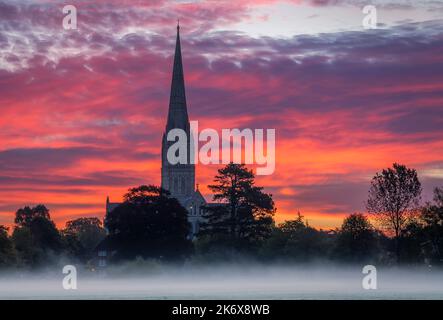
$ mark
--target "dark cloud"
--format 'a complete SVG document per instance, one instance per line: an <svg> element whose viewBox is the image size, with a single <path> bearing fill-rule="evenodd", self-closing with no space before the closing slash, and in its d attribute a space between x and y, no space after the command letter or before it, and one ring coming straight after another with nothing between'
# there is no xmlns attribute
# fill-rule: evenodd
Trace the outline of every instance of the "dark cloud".
<svg viewBox="0 0 443 320"><path fill-rule="evenodd" d="M48 186L52 186L56 185L61 186L106 186L110 187L115 186L129 186L144 182L141 176L136 172L122 170L117 172L97 172L91 173L78 177L78 176L42 174L35 173L28 176L0 176L0 184L11 186L28 186L33 185Z"/></svg>
<svg viewBox="0 0 443 320"><path fill-rule="evenodd" d="M35 172L39 173L40 171L61 168L68 168L83 159L90 159L125 160L131 160L144 161L157 158L157 154L153 154L146 152L138 152L130 149L116 148L115 147L106 149L102 148L84 147L73 147L71 148L41 148L11 149L0 152L0 172L19 172L32 174Z"/></svg>

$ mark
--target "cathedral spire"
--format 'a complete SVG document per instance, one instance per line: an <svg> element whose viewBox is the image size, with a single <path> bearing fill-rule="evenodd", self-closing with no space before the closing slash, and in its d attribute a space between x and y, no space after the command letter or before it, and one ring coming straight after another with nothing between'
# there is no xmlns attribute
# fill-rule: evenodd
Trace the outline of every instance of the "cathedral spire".
<svg viewBox="0 0 443 320"><path fill-rule="evenodd" d="M167 126L167 131L174 128L178 128L186 130L189 124L187 109L184 78L182 58L181 50L180 35L180 30L179 19L177 22L177 30L175 52L174 56L173 73L172 77L170 98L169 107Z"/></svg>
<svg viewBox="0 0 443 320"><path fill-rule="evenodd" d="M184 205L184 201L194 194L195 190L195 166L191 160L191 136L189 118L188 118L182 57L180 38L180 28L179 21L177 21L177 31L173 67L168 115L165 131L162 140L162 155L161 184L163 188L171 192L171 195L177 198ZM167 154L170 146L175 142L167 140L168 133L174 129L181 129L186 133L187 141L187 163L171 164L168 160Z"/></svg>

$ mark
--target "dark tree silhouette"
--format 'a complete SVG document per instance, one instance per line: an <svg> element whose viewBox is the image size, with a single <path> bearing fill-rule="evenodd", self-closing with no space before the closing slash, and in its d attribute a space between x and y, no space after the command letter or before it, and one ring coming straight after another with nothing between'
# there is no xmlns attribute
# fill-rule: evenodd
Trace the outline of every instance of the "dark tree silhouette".
<svg viewBox="0 0 443 320"><path fill-rule="evenodd" d="M192 243L188 238L190 230L190 226L187 220L187 211L175 198L171 198L167 191L155 186L139 186L141 187L129 189L129 192L124 196L125 202L106 215L105 222L105 226L108 230L109 234L106 240L113 249L117 251L115 259L132 259L138 256L145 258L174 259L181 259L190 253L192 248Z"/></svg>
<svg viewBox="0 0 443 320"><path fill-rule="evenodd" d="M21 262L27 265L34 266L51 262L51 257L60 254L63 248L62 240L59 232L50 217L49 210L42 204L32 208L27 207L17 210L15 220L16 224L12 236L13 241Z"/></svg>
<svg viewBox="0 0 443 320"><path fill-rule="evenodd" d="M124 201L130 203L139 204L150 203L164 199L170 196L170 192L164 189L154 185L141 185L141 186L129 189L128 191L124 196Z"/></svg>
<svg viewBox="0 0 443 320"><path fill-rule="evenodd" d="M90 258L98 244L105 238L106 234L105 230L102 226L102 222L96 217L92 217L90 218L80 218L66 222L66 227L62 231L67 249L72 254L83 259Z"/></svg>
<svg viewBox="0 0 443 320"><path fill-rule="evenodd" d="M214 193L213 199L219 203L219 205L206 206L204 215L206 222L201 225L201 236L216 236L225 235L236 245L257 243L269 237L273 223L273 216L275 212L274 202L271 195L263 192L263 188L255 186L255 177L251 170L248 170L245 165L231 163L223 168L219 169L212 185L209 185L210 190Z"/></svg>
<svg viewBox="0 0 443 320"><path fill-rule="evenodd" d="M283 255L291 259L304 262L319 258L326 259L328 258L329 244L329 237L325 232L317 230L309 226L300 213L299 212L296 220L290 220L278 225L280 229L287 238L287 241L284 247Z"/></svg>
<svg viewBox="0 0 443 320"><path fill-rule="evenodd" d="M24 226L29 227L31 223L34 218L39 217L44 218L50 220L49 210L43 205L40 204L32 208L26 206L23 208L18 209L15 216L15 224L19 226L24 227Z"/></svg>
<svg viewBox="0 0 443 320"><path fill-rule="evenodd" d="M293 220L288 220L282 223L278 226L282 232L287 233L285 234L291 235L297 232L302 229L304 229L308 227L304 220L304 218L299 211L298 213L297 211L297 219Z"/></svg>
<svg viewBox="0 0 443 320"><path fill-rule="evenodd" d="M422 220L424 223L424 232L426 235L430 258L434 261L438 263L443 263L443 188L434 188L434 203L428 203L423 209L421 215Z"/></svg>
<svg viewBox="0 0 443 320"><path fill-rule="evenodd" d="M369 213L374 214L385 229L393 234L395 238L396 256L398 261L400 257L401 245L401 238L406 227L417 211L421 197L422 188L416 170L407 168L406 166L394 163L392 168L384 169L381 174L377 173L372 180L366 207Z"/></svg>
<svg viewBox="0 0 443 320"><path fill-rule="evenodd" d="M42 248L51 250L55 252L60 252L62 248L60 234L55 225L53 221L47 218L42 217L38 216L33 219L30 223L29 228L31 232L34 242Z"/></svg>
<svg viewBox="0 0 443 320"><path fill-rule="evenodd" d="M353 262L357 262L370 260L374 258L377 251L377 234L374 228L366 217L362 214L358 213L354 213L345 218L342 225L337 234L336 245L334 252L335 256L342 260Z"/></svg>
<svg viewBox="0 0 443 320"><path fill-rule="evenodd" d="M428 255L426 252L426 246L425 246L427 239L426 233L422 222L418 219L414 219L409 222L402 233L401 242L401 262L411 264L421 263L420 264L424 263Z"/></svg>
<svg viewBox="0 0 443 320"><path fill-rule="evenodd" d="M264 242L261 252L262 256L267 259L306 262L316 259L327 259L329 255L329 249L331 245L331 235L326 232L317 230L309 226L299 212L296 219L286 221L280 224L274 229L271 237Z"/></svg>
<svg viewBox="0 0 443 320"><path fill-rule="evenodd" d="M15 263L15 254L12 242L8 234L8 228L2 225L0 225L0 268L11 266Z"/></svg>

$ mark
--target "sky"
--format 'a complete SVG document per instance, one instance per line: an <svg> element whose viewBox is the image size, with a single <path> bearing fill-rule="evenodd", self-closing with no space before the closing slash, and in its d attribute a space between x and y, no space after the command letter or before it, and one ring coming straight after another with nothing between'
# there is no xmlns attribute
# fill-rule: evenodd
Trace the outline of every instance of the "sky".
<svg viewBox="0 0 443 320"><path fill-rule="evenodd" d="M298 211L316 228L333 228L341 224L343 217L354 212L365 212L365 202L371 179L376 173L398 161L417 170L424 189L423 202L431 200L433 187L443 186L443 19L443 1L249 0L174 1L170 0L135 1L74 1L0 1L0 224L11 225L17 208L44 203L59 227L68 220L88 216L104 217L106 195L118 202L129 187L160 183L160 147L167 114L177 19L180 19L181 42L190 120L198 120L200 128L272 128L276 130L276 168L273 175L257 177L257 184L273 195L277 209L276 220L280 222L295 218ZM219 167L198 165L197 181L203 194L211 201L211 194L207 187ZM77 8L77 30L64 30L62 7L69 4ZM378 22L377 29L364 29L362 8L368 4L376 6Z"/></svg>

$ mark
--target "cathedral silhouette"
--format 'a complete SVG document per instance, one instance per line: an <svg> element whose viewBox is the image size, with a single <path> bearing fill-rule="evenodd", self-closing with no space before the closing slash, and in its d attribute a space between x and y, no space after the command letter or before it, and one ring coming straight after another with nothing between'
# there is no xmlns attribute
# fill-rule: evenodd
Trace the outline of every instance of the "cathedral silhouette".
<svg viewBox="0 0 443 320"><path fill-rule="evenodd" d="M173 68L168 115L164 134L162 138L161 177L161 186L170 192L172 197L176 198L188 212L188 220L192 226L191 235L197 234L201 222L203 218L203 207L208 205L205 199L202 195L199 190L195 188L195 165L190 163L190 149L191 139L188 138L188 159L187 164L170 164L167 158L167 149L175 142L166 140L167 135L170 130L177 129L185 130L187 137L191 137L190 132L190 125L187 110L184 75L181 50L180 35L180 26L177 24L177 32ZM122 203L111 203L107 196L106 205L106 214L110 212Z"/></svg>

